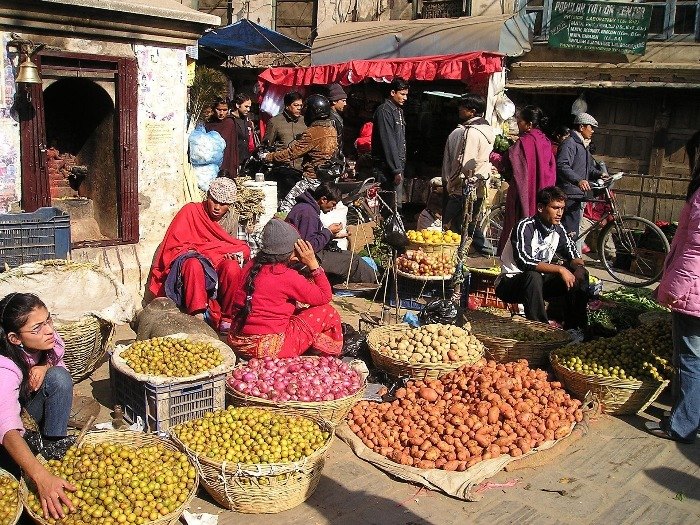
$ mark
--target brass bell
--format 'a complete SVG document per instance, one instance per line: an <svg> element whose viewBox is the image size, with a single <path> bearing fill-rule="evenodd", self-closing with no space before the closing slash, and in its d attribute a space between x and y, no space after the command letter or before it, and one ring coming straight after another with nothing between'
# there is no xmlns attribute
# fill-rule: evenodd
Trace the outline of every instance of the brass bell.
<svg viewBox="0 0 700 525"><path fill-rule="evenodd" d="M42 80L39 74L38 68L31 60L28 55L24 62L19 65L18 72L16 79L16 83L36 84L40 84Z"/></svg>

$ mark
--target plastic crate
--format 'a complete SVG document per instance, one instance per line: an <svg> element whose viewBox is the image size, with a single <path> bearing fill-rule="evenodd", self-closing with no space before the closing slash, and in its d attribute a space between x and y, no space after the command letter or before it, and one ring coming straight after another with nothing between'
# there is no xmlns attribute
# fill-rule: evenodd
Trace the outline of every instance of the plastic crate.
<svg viewBox="0 0 700 525"><path fill-rule="evenodd" d="M451 294L451 290L449 287L450 280L440 281L427 281L409 278L398 275L398 292L400 307L409 310L420 310L432 299L450 298ZM387 295L390 307L396 307L396 295L394 292L394 282L390 277Z"/></svg>
<svg viewBox="0 0 700 525"><path fill-rule="evenodd" d="M68 259L70 252L71 241L70 224L70 216L58 208L52 207L44 207L30 213L0 214L0 271L7 266L13 268L25 263L51 259Z"/></svg>
<svg viewBox="0 0 700 525"><path fill-rule="evenodd" d="M480 302L480 306L486 306L504 309L508 309L508 305L502 301L496 296L495 289L495 281L498 276L493 274L471 271L465 279L466 286L468 291L468 295Z"/></svg>
<svg viewBox="0 0 700 525"><path fill-rule="evenodd" d="M110 362L110 380L113 403L122 405L125 418L133 424L140 415L148 432L163 432L180 423L202 417L205 413L225 407L226 389L226 374L222 373L208 378L158 385L139 381L115 369Z"/></svg>

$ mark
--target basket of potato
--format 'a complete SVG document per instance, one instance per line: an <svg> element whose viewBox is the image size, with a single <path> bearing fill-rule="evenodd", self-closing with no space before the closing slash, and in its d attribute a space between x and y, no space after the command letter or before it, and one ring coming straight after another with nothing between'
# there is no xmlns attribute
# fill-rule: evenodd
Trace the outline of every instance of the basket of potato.
<svg viewBox="0 0 700 525"><path fill-rule="evenodd" d="M23 507L19 495L19 482L9 473L0 467L0 524L15 525L18 521L21 515Z"/></svg>
<svg viewBox="0 0 700 525"><path fill-rule="evenodd" d="M470 326L467 322L463 327L435 323L413 328L406 324L383 326L373 329L368 335L367 341L374 365L393 377L409 376L417 379L438 378L462 366L475 363L484 356L485 347L470 331Z"/></svg>

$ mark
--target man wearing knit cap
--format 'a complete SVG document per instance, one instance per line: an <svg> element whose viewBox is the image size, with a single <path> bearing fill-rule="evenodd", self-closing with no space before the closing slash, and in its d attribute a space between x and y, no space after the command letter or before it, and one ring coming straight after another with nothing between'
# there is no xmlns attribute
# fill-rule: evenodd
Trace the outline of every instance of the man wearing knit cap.
<svg viewBox="0 0 700 525"><path fill-rule="evenodd" d="M347 102L347 94L339 83L334 83L329 86L329 100L331 103L331 119L336 127L339 151L343 151L343 128L344 124L342 116Z"/></svg>
<svg viewBox="0 0 700 525"><path fill-rule="evenodd" d="M230 324L230 319L222 318L221 312L230 312L234 286L242 265L250 257L250 250L247 243L234 237L226 231L222 224L236 198L236 183L230 179L221 177L213 180L204 202L187 203L174 217L155 256L147 289L156 297L167 296L188 314L204 318L215 328L225 331Z"/></svg>
<svg viewBox="0 0 700 525"><path fill-rule="evenodd" d="M598 126L598 122L589 113L579 113L574 120L574 126L569 137L562 142L558 149L556 162L557 168L557 186L563 190L567 196L566 207L561 222L565 231L571 235L578 235L582 212L582 201L585 197L585 192L590 191L589 178L600 178L604 174L597 166L589 150L590 142L595 130Z"/></svg>

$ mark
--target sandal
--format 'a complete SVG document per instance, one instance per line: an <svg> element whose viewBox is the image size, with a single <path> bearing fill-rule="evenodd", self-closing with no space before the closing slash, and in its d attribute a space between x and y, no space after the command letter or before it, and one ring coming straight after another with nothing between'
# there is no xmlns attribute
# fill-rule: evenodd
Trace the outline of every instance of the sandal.
<svg viewBox="0 0 700 525"><path fill-rule="evenodd" d="M659 423L649 421L644 424L647 430L654 436L673 441L685 444L691 444L695 442L692 440L679 438L672 435L662 427Z"/></svg>

